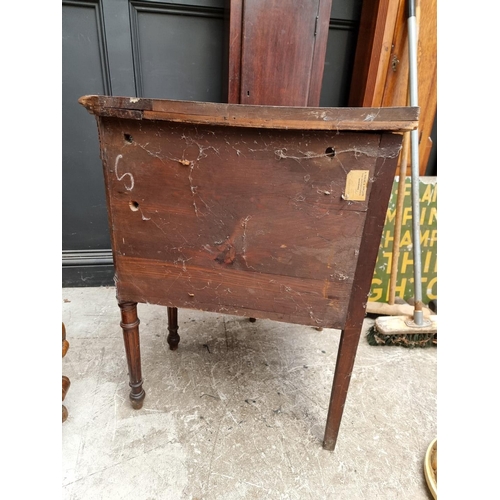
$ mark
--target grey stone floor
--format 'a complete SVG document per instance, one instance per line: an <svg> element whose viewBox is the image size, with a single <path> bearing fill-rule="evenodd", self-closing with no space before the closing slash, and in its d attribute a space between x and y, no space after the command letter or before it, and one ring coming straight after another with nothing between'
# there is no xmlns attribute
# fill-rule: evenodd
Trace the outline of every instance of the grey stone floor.
<svg viewBox="0 0 500 500"><path fill-rule="evenodd" d="M114 288L97 288L67 288L62 290L62 314L70 347L62 363L62 373L72 381L65 403L70 415L62 427L62 486L64 499L173 499L229 500L234 499L431 499L423 473L423 460L428 445L436 436L436 373L437 353L435 348L410 350L398 347L370 347L362 336L336 450L328 453L321 446L340 332L328 329L323 330L262 320L252 323L244 318L179 309L181 343L177 352L168 351L166 307L139 304L143 376L146 398L142 410L136 411L129 406L127 369ZM366 319L365 328L373 321Z"/></svg>

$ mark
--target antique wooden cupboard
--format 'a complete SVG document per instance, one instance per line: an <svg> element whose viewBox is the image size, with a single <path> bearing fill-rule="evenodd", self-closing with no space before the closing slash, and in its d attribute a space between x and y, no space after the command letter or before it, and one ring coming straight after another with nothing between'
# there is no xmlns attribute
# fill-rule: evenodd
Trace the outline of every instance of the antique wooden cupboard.
<svg viewBox="0 0 500 500"><path fill-rule="evenodd" d="M79 101L97 118L104 175L118 299L130 378L130 399L135 408L142 407L144 396L139 341L138 302L161 304L168 307L170 349L176 350L179 342L177 308L190 308L342 330L323 445L327 450L335 447L363 318L403 132L417 126L418 110L410 108L318 108L327 38L331 0L310 0L290 3L285 13L281 2L257 0L251 2L229 1L227 52L227 104L220 104L126 97L84 96Z"/></svg>
<svg viewBox="0 0 500 500"><path fill-rule="evenodd" d="M335 446L361 329L402 138L399 132L416 127L418 108L316 108L242 105L98 96L84 96L79 101L97 117L116 276L116 287L129 370L131 402L136 409L142 407L144 396L139 341L138 302L166 305L172 313L178 307L342 329L323 447L331 450ZM169 334L169 344L176 349L179 339L176 324Z"/></svg>

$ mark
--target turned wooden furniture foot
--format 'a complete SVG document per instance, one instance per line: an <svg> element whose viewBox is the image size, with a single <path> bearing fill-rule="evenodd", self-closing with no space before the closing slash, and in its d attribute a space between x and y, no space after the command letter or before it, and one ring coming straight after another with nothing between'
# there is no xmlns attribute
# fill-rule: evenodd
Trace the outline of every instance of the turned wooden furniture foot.
<svg viewBox="0 0 500 500"><path fill-rule="evenodd" d="M353 368L361 331L361 328L354 330L342 330L338 353L329 407L324 438L323 444L323 448L327 450L334 450L336 444L343 412Z"/></svg>
<svg viewBox="0 0 500 500"><path fill-rule="evenodd" d="M62 400L64 401L65 398L71 384L69 378L66 376L62 376Z"/></svg>
<svg viewBox="0 0 500 500"><path fill-rule="evenodd" d="M63 404L63 422L65 422L68 417L68 410Z"/></svg>
<svg viewBox="0 0 500 500"><path fill-rule="evenodd" d="M122 320L120 324L123 331L123 335L127 359L129 374L129 385L131 389L129 396L133 409L138 409L142 408L143 403L145 396L145 392L142 387L141 360L140 355L139 324L140 322L137 315L137 302L125 302L119 304Z"/></svg>
<svg viewBox="0 0 500 500"><path fill-rule="evenodd" d="M69 378L66 376L62 376L62 400L63 402L65 398L71 384ZM62 422L63 422L67 419L68 415L68 411L64 405L62 405Z"/></svg>
<svg viewBox="0 0 500 500"><path fill-rule="evenodd" d="M66 331L64 323L62 323L62 357L64 358L69 348L69 344L66 338ZM62 402L65 398L70 386L70 379L66 376L62 376ZM62 404L62 423L66 420L68 416L68 411L66 407Z"/></svg>
<svg viewBox="0 0 500 500"><path fill-rule="evenodd" d="M178 346L180 340L180 336L178 334L178 309L174 307L167 307L168 315L168 329L169 333L167 337L167 341L171 350L176 350Z"/></svg>

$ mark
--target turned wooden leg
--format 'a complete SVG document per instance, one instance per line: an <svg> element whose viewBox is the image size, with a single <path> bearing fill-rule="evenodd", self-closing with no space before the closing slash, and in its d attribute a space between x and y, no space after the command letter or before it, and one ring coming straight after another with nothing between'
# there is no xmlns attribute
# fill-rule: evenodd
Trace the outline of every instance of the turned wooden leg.
<svg viewBox="0 0 500 500"><path fill-rule="evenodd" d="M62 400L63 402L65 398L71 384L69 378L66 376L62 376Z"/></svg>
<svg viewBox="0 0 500 500"><path fill-rule="evenodd" d="M66 376L62 376L62 400L63 402L65 398L71 384L69 378ZM68 412L67 408L63 405L62 406L62 423L66 420L68 416Z"/></svg>
<svg viewBox="0 0 500 500"><path fill-rule="evenodd" d="M66 338L66 331L64 323L62 323L62 357L64 358L69 348L69 344ZM65 398L70 386L70 379L66 376L62 376L62 402ZM65 422L68 416L68 411L66 407L62 404L62 422Z"/></svg>
<svg viewBox="0 0 500 500"><path fill-rule="evenodd" d="M352 372L361 331L360 327L359 329L342 330L338 353L328 413L323 444L323 448L327 450L334 450L336 444L343 412Z"/></svg>
<svg viewBox="0 0 500 500"><path fill-rule="evenodd" d="M176 350L178 346L180 340L180 336L178 334L178 309L174 307L167 307L168 315L168 330L169 332L167 337L167 341L171 350Z"/></svg>
<svg viewBox="0 0 500 500"><path fill-rule="evenodd" d="M123 331L123 335L127 359L129 374L129 385L131 389L129 396L133 409L141 409L145 396L145 392L142 387L141 361L140 356L139 327L140 322L137 315L137 302L126 302L119 304L122 320L120 324Z"/></svg>

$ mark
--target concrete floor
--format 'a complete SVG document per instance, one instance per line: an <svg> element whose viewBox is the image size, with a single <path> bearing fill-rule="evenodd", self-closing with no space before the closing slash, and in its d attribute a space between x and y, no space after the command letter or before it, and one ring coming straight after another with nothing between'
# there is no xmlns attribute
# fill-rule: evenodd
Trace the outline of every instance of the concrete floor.
<svg viewBox="0 0 500 500"><path fill-rule="evenodd" d="M423 460L428 445L436 436L436 373L437 353L435 348L409 350L401 347L372 347L361 339L336 450L328 453L321 446L340 332L259 320L254 324L243 318L179 309L180 343L178 352L169 351L166 339L167 320L165 307L139 304L142 362L146 398L142 410L136 411L129 406L127 369L114 288L63 288L63 316L70 348L62 363L62 373L70 378L71 384L65 403L70 415L62 425L63 499L170 499L212 500L235 499L432 499L423 476ZM373 321L366 319L366 329Z"/></svg>

